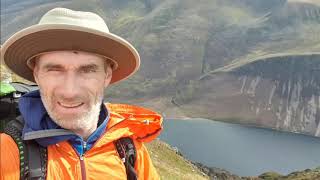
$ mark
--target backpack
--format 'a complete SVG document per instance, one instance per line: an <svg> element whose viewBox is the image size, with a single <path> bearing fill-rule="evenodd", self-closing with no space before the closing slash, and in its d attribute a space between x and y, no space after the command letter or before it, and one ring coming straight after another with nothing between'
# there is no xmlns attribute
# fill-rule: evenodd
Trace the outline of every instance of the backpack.
<svg viewBox="0 0 320 180"><path fill-rule="evenodd" d="M0 87L0 132L3 132L4 128L9 121L16 118L16 117L20 115L20 112L18 106L18 101L20 97L24 94L34 90L38 90L38 87L34 85L28 85L23 83L15 82L11 83L7 83L1 82Z"/></svg>
<svg viewBox="0 0 320 180"><path fill-rule="evenodd" d="M36 141L32 140L25 141L21 137L24 124L23 118L20 114L18 107L18 100L21 95L31 91L37 89L37 87L24 84L20 83L11 83L15 90L10 89L9 93L2 93L0 97L1 107L6 107L5 110L1 111L0 115L2 115L0 119L1 123L5 122L5 127L0 130L11 136L17 145L19 150L20 164L20 179L31 179L44 180L46 179L47 157L47 148L40 146ZM113 142L116 148L119 155L125 166L128 180L137 180L137 175L135 171L134 166L136 159L136 150L133 142L130 137L123 137ZM5 111L8 113L3 114Z"/></svg>

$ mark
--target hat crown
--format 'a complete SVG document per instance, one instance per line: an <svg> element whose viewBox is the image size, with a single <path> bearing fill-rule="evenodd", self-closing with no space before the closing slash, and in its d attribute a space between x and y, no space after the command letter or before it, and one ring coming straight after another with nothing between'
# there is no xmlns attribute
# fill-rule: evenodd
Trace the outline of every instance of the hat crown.
<svg viewBox="0 0 320 180"><path fill-rule="evenodd" d="M40 25L43 24L62 24L71 25L93 29L108 33L109 33L109 30L104 20L98 15L94 13L90 12L76 11L64 8L54 8L43 15L38 24Z"/></svg>

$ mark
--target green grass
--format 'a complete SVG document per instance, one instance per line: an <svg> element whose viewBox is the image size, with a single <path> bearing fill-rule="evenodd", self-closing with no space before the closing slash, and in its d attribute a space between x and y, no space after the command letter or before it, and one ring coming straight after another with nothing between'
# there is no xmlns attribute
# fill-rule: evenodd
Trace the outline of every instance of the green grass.
<svg viewBox="0 0 320 180"><path fill-rule="evenodd" d="M207 76L213 74L224 72L231 72L239 68L256 62L261 61L267 61L274 60L274 58L279 58L279 60L284 59L286 59L286 57L301 56L319 56L320 59L320 52L302 52L300 53L285 53L269 54L258 56L260 57L249 58L245 60L241 61L237 61L226 66L219 68L216 69L205 74L200 77L200 79L202 79Z"/></svg>
<svg viewBox="0 0 320 180"><path fill-rule="evenodd" d="M317 0L288 0L289 3L295 2L308 3L313 4L319 6L320 6L320 2Z"/></svg>
<svg viewBox="0 0 320 180"><path fill-rule="evenodd" d="M317 168L312 170L311 169L307 169L303 171L299 171L291 173L285 176L282 175L274 172L268 172L263 174L258 177L265 180L313 180L320 179L320 167Z"/></svg>
<svg viewBox="0 0 320 180"><path fill-rule="evenodd" d="M220 13L225 15L224 17L226 21L227 24L231 25L233 24L240 25L248 22L254 20L254 17L251 13L250 15L250 11L246 11L245 9L237 7L227 6L220 6L222 7L217 10L221 12Z"/></svg>
<svg viewBox="0 0 320 180"><path fill-rule="evenodd" d="M159 140L155 140L147 145L150 155L155 166L162 179L168 180L173 179L171 180L180 179L189 180L200 179L198 180L205 179L209 179L208 177L201 172L192 164L184 158L181 156L173 149L167 144Z"/></svg>
<svg viewBox="0 0 320 180"><path fill-rule="evenodd" d="M135 15L127 14L129 15L124 15L122 16L114 22L113 26L113 30L116 31L120 30L121 29L122 29L130 24L138 21L144 18Z"/></svg>

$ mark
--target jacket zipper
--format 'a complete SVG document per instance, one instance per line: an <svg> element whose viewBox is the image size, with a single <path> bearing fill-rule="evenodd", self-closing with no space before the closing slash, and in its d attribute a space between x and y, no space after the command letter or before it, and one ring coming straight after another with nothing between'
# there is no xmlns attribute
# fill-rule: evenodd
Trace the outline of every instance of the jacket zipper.
<svg viewBox="0 0 320 180"><path fill-rule="evenodd" d="M84 156L82 155L78 158L80 158L81 174L82 180L86 180L86 173L85 169Z"/></svg>
<svg viewBox="0 0 320 180"><path fill-rule="evenodd" d="M83 153L80 157L80 155L72 146L71 144L71 146L79 157L80 161L81 172L82 180L86 180L86 173L85 169L84 156L85 153ZM115 128L115 126L119 125L122 121L120 122L115 124L108 129L108 131L109 131L114 128ZM96 141L93 145L94 146L105 134L103 133ZM83 148L83 150L85 150L87 149L87 142L84 141ZM86 151L82 151L84 152Z"/></svg>
<svg viewBox="0 0 320 180"><path fill-rule="evenodd" d="M81 179L84 180L86 180L86 174L85 167L84 156L84 152L81 156L76 149L75 150L71 144L71 146L72 148L78 156L80 160ZM87 142L84 141L83 148L83 150L86 150L87 146Z"/></svg>
<svg viewBox="0 0 320 180"><path fill-rule="evenodd" d="M84 154L86 151L87 147L87 143L85 140L83 143L83 152L81 156L80 155L80 160L81 172L82 180L86 180L86 174L85 167L84 158Z"/></svg>
<svg viewBox="0 0 320 180"><path fill-rule="evenodd" d="M86 180L86 173L85 169L84 156L85 153L84 153L80 156L80 155L77 151L77 150L72 147L72 144L71 146L79 157L80 161L81 173L82 180ZM87 143L88 142L84 141L83 148L83 152L84 152L87 150ZM102 134L96 141L93 145L92 147L94 147L95 144L101 139L104 134ZM114 127L113 125L110 129ZM120 124L118 123L114 125Z"/></svg>
<svg viewBox="0 0 320 180"><path fill-rule="evenodd" d="M87 149L87 143L88 142L84 141L83 146L83 151L84 153Z"/></svg>

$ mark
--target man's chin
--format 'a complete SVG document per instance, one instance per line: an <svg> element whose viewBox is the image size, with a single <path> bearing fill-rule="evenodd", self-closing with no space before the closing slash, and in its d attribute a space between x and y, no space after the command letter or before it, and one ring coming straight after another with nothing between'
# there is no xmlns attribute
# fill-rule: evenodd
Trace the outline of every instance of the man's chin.
<svg viewBox="0 0 320 180"><path fill-rule="evenodd" d="M99 118L100 108L100 104L96 104L90 107L83 109L84 107L81 108L81 110L69 111L62 110L58 108L49 108L48 113L51 118L56 124L65 129L68 129L73 131L76 130L89 128L92 124L97 124L97 122Z"/></svg>
<svg viewBox="0 0 320 180"><path fill-rule="evenodd" d="M61 127L67 129L71 129L79 127L83 121L83 116L75 115L67 115L69 116L60 117L56 117L58 116L51 117L54 122Z"/></svg>
<svg viewBox="0 0 320 180"><path fill-rule="evenodd" d="M54 120L54 121L56 124L65 129L73 130L75 129L79 129L81 126L81 122L77 120L73 119L74 120L66 119L60 120L62 119L58 120L59 121Z"/></svg>

